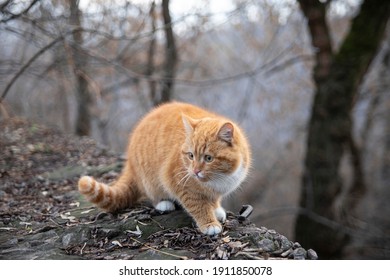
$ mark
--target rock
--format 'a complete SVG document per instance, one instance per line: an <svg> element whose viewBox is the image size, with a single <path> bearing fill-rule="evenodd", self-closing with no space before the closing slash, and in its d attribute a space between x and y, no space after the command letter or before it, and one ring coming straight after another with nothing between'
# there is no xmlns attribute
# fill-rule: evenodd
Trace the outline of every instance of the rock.
<svg viewBox="0 0 390 280"><path fill-rule="evenodd" d="M282 253L281 252L281 257L285 258L289 258L292 254L294 250L291 248L286 251Z"/></svg>
<svg viewBox="0 0 390 280"><path fill-rule="evenodd" d="M227 219L223 226L223 232L215 236L204 235L197 228L192 218L182 209L161 215L149 205L140 205L113 215L102 212L84 200L77 190L77 181L80 175L87 173L107 183L116 179L123 163L123 159L98 146L88 137L79 138L61 133L56 130L34 125L24 120L11 120L0 122L0 145L0 177L2 182L0 186L0 259L46 259L190 259L299 259L318 259L317 254L311 249L306 252L298 242L294 243L274 230L256 226L248 218L254 207L246 205L237 213L227 212Z"/></svg>
<svg viewBox="0 0 390 280"><path fill-rule="evenodd" d="M307 255L307 253L305 249L301 248L297 248L293 251L292 255L295 260L302 260L306 259Z"/></svg>
<svg viewBox="0 0 390 280"><path fill-rule="evenodd" d="M3 243L3 248L6 249L14 247L18 244L18 239L16 238L12 238L8 240Z"/></svg>
<svg viewBox="0 0 390 280"><path fill-rule="evenodd" d="M293 246L292 242L288 240L285 236L281 236L280 240L279 243L280 241L280 246L283 251L285 251L289 249Z"/></svg>
<svg viewBox="0 0 390 280"><path fill-rule="evenodd" d="M293 243L293 247L294 249L301 248L302 247L300 243L296 242Z"/></svg>
<svg viewBox="0 0 390 280"><path fill-rule="evenodd" d="M179 210L163 215L153 215L150 207L140 206L139 208L131 209L117 216L107 215L102 219L98 219L83 223L66 221L68 225L53 227L46 226L35 230L19 239L15 237L11 238L0 239L0 259L243 259L286 258L303 259L307 257L314 258L315 251L308 253L301 247L295 249L291 247L292 242L275 231L270 231L265 228L259 229L253 224L243 224L233 229L227 229L221 235L210 237L199 232L192 219L185 211ZM81 211L77 208L69 211L69 215L75 217L75 221L89 221L88 215L99 217L98 211ZM139 212L150 215L150 219L138 223ZM238 220L238 215L228 213L228 221ZM135 235L128 233L136 230L137 227L140 231L141 235ZM284 244L284 249L290 246L288 250L283 251L280 244ZM61 221L59 216L54 222Z"/></svg>
<svg viewBox="0 0 390 280"><path fill-rule="evenodd" d="M258 242L258 247L264 251L265 252L270 252L275 251L275 245L273 241L269 239L263 239Z"/></svg>
<svg viewBox="0 0 390 280"><path fill-rule="evenodd" d="M62 246L65 247L69 246L72 242L74 238L74 234L73 233L69 233L65 235L62 238Z"/></svg>
<svg viewBox="0 0 390 280"><path fill-rule="evenodd" d="M308 259L312 260L316 260L318 259L318 255L317 254L313 249L310 249L307 251L307 255Z"/></svg>

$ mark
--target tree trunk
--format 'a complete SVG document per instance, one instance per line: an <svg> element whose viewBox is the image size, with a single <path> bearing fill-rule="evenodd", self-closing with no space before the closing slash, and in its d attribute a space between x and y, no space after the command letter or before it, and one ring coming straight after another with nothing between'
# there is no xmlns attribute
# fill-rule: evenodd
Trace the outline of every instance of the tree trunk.
<svg viewBox="0 0 390 280"><path fill-rule="evenodd" d="M169 0L163 0L162 2L163 16L165 29L166 45L164 71L162 86L161 93L161 97L159 102L156 102L159 104L170 101L173 92L175 72L176 68L177 60L177 50L175 45L175 41L172 27L172 23L170 14L169 9Z"/></svg>
<svg viewBox="0 0 390 280"><path fill-rule="evenodd" d="M333 53L332 50L332 44L328 26L326 22L326 10L327 6L317 0L299 0L300 5L301 9L308 21L308 25L311 36L313 48L316 50L316 64L315 68L313 72L313 78L316 84L320 83L322 80L327 78L329 74L332 58Z"/></svg>
<svg viewBox="0 0 390 280"><path fill-rule="evenodd" d="M390 190L389 186L390 182L390 100L389 95L382 100L387 103L385 103L385 108L387 108L384 118L385 127L384 132L384 151L382 157L381 177L384 188L384 194L382 201L383 204L386 205L386 208L381 208L381 210L386 209L390 209L388 199L390 196ZM390 49L388 49L383 59L383 69L381 74L381 78L383 85L384 83L382 90L386 91L382 95L388 94L390 90ZM390 228L390 220L387 223L387 228ZM388 35L388 44L390 44L390 35Z"/></svg>
<svg viewBox="0 0 390 280"><path fill-rule="evenodd" d="M85 75L85 66L87 62L85 55L81 53L75 46L72 50L72 56L74 73L76 78L76 85L75 83L77 102L77 108L76 127L75 131L77 135L83 136L90 135L91 129L91 115L90 111L91 95L88 88L88 82ZM70 0L70 24L74 27L81 27L81 12L79 9L79 0ZM73 33L73 40L76 46L82 47L83 41L82 34L80 30L75 30Z"/></svg>
<svg viewBox="0 0 390 280"><path fill-rule="evenodd" d="M152 102L154 106L158 105L159 102L156 95L156 82L152 77L153 74L155 70L155 66L154 61L156 46L156 22L155 3L154 0L151 4L151 9L150 7L149 15L151 20L152 34L151 39L148 50L148 57L147 66L145 74L146 75L150 78L148 82L149 86L149 95Z"/></svg>
<svg viewBox="0 0 390 280"><path fill-rule="evenodd" d="M330 42L325 21L324 4L314 0L299 0L301 7L308 20L313 46L318 49L317 62L313 75L316 87L311 116L309 121L307 146L300 206L326 218L340 222L337 218L333 203L342 189L342 183L339 172L340 162L345 148L349 147L353 153L359 153L352 137L352 120L351 113L358 89L364 76L380 45L389 15L390 1L372 0L363 2L359 13L353 20L350 30L338 52L334 54L329 53ZM311 247L319 253L320 258L340 258L344 247L349 239L348 235L339 229L329 227L302 214L298 216L295 229L296 239L306 247ZM359 182L356 192L364 191L364 182ZM361 167L361 163L355 158L355 168ZM327 38L328 43L324 42L323 38ZM325 47L319 47L322 43Z"/></svg>

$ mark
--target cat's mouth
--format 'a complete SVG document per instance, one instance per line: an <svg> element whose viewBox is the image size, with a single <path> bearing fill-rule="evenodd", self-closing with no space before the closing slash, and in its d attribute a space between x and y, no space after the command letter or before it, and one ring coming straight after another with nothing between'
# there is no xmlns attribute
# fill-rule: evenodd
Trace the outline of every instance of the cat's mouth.
<svg viewBox="0 0 390 280"><path fill-rule="evenodd" d="M197 173L193 173L194 177L199 180L199 181L204 182L208 181L208 179L203 172L199 172Z"/></svg>

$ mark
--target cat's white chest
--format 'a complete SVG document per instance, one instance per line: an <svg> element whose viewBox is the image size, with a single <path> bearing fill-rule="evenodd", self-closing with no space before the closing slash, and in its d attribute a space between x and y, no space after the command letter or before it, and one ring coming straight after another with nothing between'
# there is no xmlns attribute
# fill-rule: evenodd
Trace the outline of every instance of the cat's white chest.
<svg viewBox="0 0 390 280"><path fill-rule="evenodd" d="M243 182L246 177L247 173L247 171L242 162L239 166L233 173L229 174L224 174L217 177L205 183L206 186L213 189L217 192L223 195L226 195L231 192L238 188L241 183Z"/></svg>

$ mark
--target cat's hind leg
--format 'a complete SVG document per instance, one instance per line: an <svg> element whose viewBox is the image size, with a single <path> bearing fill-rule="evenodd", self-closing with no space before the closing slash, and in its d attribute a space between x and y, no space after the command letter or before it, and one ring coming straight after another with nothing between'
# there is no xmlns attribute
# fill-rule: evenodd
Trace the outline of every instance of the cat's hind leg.
<svg viewBox="0 0 390 280"><path fill-rule="evenodd" d="M175 205L172 201L168 200L162 200L159 202L154 206L156 210L163 212L171 211L175 210Z"/></svg>

